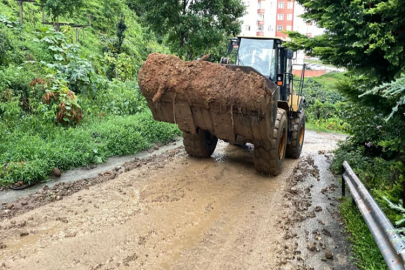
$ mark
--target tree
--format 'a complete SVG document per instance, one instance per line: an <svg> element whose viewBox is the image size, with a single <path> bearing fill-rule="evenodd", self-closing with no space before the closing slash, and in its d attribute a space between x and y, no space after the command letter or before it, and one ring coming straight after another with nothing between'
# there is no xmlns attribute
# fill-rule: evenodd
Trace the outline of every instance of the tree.
<svg viewBox="0 0 405 270"><path fill-rule="evenodd" d="M245 7L240 0L151 0L147 1L139 0L128 0L128 6L137 8L142 15L144 20L156 34L163 36L167 35L167 40L172 52L188 60L194 59L208 52L211 48L216 46L231 35L237 35L240 31L240 23L237 19L244 15Z"/></svg>
<svg viewBox="0 0 405 270"><path fill-rule="evenodd" d="M296 0L305 7L306 12L302 17L309 22L315 22L319 27L327 29L324 35L310 38L296 32L289 32L289 37L293 40L286 45L296 50L303 48L308 55L319 57L324 62L340 67L344 67L353 72L368 86L373 86L399 78L405 67L405 55L404 51L405 41L405 6L402 1L394 0L319 0L315 1L309 0Z"/></svg>
<svg viewBox="0 0 405 270"><path fill-rule="evenodd" d="M122 17L118 23L117 26L117 50L119 55L121 52L122 47L125 37L125 31L127 30L127 26L125 23L125 17Z"/></svg>
<svg viewBox="0 0 405 270"><path fill-rule="evenodd" d="M59 17L64 15L68 15L73 16L74 11L76 11L81 8L84 4L84 0L39 0L40 4L44 6L45 8L50 14L54 22Z"/></svg>

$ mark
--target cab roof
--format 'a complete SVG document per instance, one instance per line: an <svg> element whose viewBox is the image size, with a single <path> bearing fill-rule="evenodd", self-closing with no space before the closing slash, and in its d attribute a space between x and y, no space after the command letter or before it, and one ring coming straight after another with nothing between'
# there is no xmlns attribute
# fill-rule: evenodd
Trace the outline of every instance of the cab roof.
<svg viewBox="0 0 405 270"><path fill-rule="evenodd" d="M280 40L281 42L285 42L286 41L285 39L280 37L266 36L247 36L239 35L235 37L240 38L257 39L265 39Z"/></svg>

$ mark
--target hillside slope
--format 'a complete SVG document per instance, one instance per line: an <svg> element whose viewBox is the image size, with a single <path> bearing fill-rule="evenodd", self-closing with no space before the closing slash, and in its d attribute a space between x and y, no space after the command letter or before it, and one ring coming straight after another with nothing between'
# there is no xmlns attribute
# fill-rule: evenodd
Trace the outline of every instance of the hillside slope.
<svg viewBox="0 0 405 270"><path fill-rule="evenodd" d="M122 1L96 0L87 1L81 9L60 16L56 21L85 25L89 25L89 15L91 15L91 26L79 30L80 41L76 42L76 29L71 26L62 26L58 32L50 25L43 26L41 8L31 3L24 3L24 25L19 25L19 6L15 0L2 0L0 4L0 185L7 185L15 183L19 186L30 184L43 180L52 172L105 161L109 156L131 154L150 146L152 143L168 141L179 132L177 127L153 121L150 112L145 110L145 102L137 89L136 74L142 63L150 52L169 52L164 46L158 43L153 33L141 26L135 13ZM51 17L47 15L46 21L52 21Z"/></svg>

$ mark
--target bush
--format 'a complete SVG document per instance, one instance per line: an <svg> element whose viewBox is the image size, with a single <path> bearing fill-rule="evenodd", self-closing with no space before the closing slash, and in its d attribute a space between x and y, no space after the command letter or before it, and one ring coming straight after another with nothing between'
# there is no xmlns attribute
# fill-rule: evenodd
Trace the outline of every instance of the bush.
<svg viewBox="0 0 405 270"><path fill-rule="evenodd" d="M83 106L85 109L88 108L88 112L93 111L98 111L104 114L125 115L132 115L146 108L146 102L143 96L140 94L139 89L137 82L133 81L129 81L123 82L118 80L114 80L108 83L108 86L106 90L101 90L95 98L94 100L87 100Z"/></svg>
<svg viewBox="0 0 405 270"><path fill-rule="evenodd" d="M342 165L344 161L347 161L361 181L368 189L374 198L385 212L388 218L394 223L400 218L400 215L392 209L389 208L384 198L385 197L396 203L400 202L402 191L402 186L403 178L399 162L394 160L388 160L368 154L368 147L363 145L361 146L353 144L350 140L340 143L334 153L335 155L331 168L334 173L338 174L342 173Z"/></svg>
<svg viewBox="0 0 405 270"><path fill-rule="evenodd" d="M28 117L24 119L13 129L0 129L0 169L0 185L6 185L19 181L30 183L46 179L53 168L57 167L62 170L88 165L92 163L102 163L112 156L133 154L143 149L150 147L152 143L169 141L175 136L181 133L175 125L154 121L151 112L147 111L129 116L107 116L101 120L95 116L75 128L61 128L49 123L45 124L41 123L37 117Z"/></svg>
<svg viewBox="0 0 405 270"><path fill-rule="evenodd" d="M304 84L303 95L306 101L305 105L306 113L306 119L309 124L308 126L322 131L322 129L347 133L348 125L343 119L342 115L344 111L345 103L342 95L337 90L337 85L344 76L344 73L329 73L319 77L307 78ZM298 86L297 83L295 83L296 90Z"/></svg>

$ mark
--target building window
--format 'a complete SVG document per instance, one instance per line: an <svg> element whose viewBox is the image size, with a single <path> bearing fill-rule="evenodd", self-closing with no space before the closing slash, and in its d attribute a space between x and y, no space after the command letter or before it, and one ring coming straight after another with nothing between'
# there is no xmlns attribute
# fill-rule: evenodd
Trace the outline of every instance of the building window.
<svg viewBox="0 0 405 270"><path fill-rule="evenodd" d="M292 21L292 14L287 14L287 20Z"/></svg>
<svg viewBox="0 0 405 270"><path fill-rule="evenodd" d="M283 26L282 25L278 25L277 28L277 32L279 32L283 31Z"/></svg>
<svg viewBox="0 0 405 270"><path fill-rule="evenodd" d="M258 26L258 28L257 28L259 32L260 32L264 31L264 27L262 26Z"/></svg>
<svg viewBox="0 0 405 270"><path fill-rule="evenodd" d="M245 25L245 29L246 31L250 31L251 29L252 28L248 25Z"/></svg>
<svg viewBox="0 0 405 270"><path fill-rule="evenodd" d="M277 14L277 19L280 20L284 20L284 14Z"/></svg>
<svg viewBox="0 0 405 270"><path fill-rule="evenodd" d="M292 28L289 24L287 27L286 25L286 30L289 31L293 30L292 29Z"/></svg>
<svg viewBox="0 0 405 270"><path fill-rule="evenodd" d="M284 2L278 2L278 8L280 9L284 9Z"/></svg>
<svg viewBox="0 0 405 270"><path fill-rule="evenodd" d="M273 31L273 29L271 25L268 27L268 31L271 32Z"/></svg>
<svg viewBox="0 0 405 270"><path fill-rule="evenodd" d="M287 5L288 10L289 9L293 9L293 2L288 2Z"/></svg>
<svg viewBox="0 0 405 270"><path fill-rule="evenodd" d="M260 21L264 21L264 14L259 14L258 18L259 18Z"/></svg>

